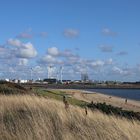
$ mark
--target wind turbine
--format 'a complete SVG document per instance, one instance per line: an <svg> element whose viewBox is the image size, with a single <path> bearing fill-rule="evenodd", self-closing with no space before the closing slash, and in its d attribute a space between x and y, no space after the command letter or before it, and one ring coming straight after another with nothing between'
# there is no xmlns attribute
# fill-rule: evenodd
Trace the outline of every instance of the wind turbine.
<svg viewBox="0 0 140 140"><path fill-rule="evenodd" d="M51 66L48 66L47 70L48 68L48 79L51 79L52 77L52 72L53 68L52 70L53 66L49 65Z"/></svg>
<svg viewBox="0 0 140 140"><path fill-rule="evenodd" d="M33 68L30 68L30 78L32 82L32 76Z"/></svg>
<svg viewBox="0 0 140 140"><path fill-rule="evenodd" d="M60 78L61 84L63 81L62 82L63 75L63 66L60 66Z"/></svg>

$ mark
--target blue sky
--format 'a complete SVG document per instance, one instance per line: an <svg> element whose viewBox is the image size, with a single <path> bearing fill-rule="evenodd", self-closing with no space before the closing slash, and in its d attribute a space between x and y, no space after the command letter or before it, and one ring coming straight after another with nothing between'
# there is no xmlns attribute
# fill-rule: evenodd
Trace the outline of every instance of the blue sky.
<svg viewBox="0 0 140 140"><path fill-rule="evenodd" d="M80 79L81 73L89 73L90 79L99 80L109 80L132 81L140 81L140 61L139 63L140 55L139 56L140 48L140 16L139 18L140 10L140 0L1 0L0 4L0 78L12 78L29 79L30 75L30 67L33 71L33 77L34 79L47 77L47 67L52 66L52 75L55 77L59 76L60 67L63 66L64 79Z"/></svg>

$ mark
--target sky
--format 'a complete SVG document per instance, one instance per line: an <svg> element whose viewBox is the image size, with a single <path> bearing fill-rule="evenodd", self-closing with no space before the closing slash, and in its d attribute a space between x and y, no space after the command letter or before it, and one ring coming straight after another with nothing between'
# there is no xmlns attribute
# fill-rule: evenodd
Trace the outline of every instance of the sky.
<svg viewBox="0 0 140 140"><path fill-rule="evenodd" d="M10 78L13 79L43 79L48 77L48 68L51 68L52 77L60 78L60 72L62 67L63 79L69 79L73 80L80 79L82 74L87 73L90 80L105 80L128 81L140 81L140 26L140 1L138 0L0 0L0 79Z"/></svg>

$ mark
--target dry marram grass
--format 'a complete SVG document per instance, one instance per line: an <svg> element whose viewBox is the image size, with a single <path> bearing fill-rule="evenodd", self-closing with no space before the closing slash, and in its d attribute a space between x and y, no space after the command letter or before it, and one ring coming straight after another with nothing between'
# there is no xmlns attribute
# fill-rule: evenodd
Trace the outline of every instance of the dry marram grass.
<svg viewBox="0 0 140 140"><path fill-rule="evenodd" d="M140 122L135 121L131 122L131 121L125 119L117 118L114 116L108 116L96 111L97 112L92 112L88 110L88 114L86 117L84 110L78 107L70 106L69 110L65 110L64 104L58 101L36 97L37 96L19 95L10 96L0 96L0 140L80 140L138 140L140 137Z"/></svg>

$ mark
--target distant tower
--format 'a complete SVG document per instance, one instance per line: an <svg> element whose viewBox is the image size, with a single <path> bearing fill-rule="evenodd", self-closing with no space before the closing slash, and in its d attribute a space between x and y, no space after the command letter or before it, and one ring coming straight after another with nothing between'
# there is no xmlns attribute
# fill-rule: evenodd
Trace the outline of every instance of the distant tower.
<svg viewBox="0 0 140 140"><path fill-rule="evenodd" d="M57 71L56 76L57 81L59 81L59 71Z"/></svg>
<svg viewBox="0 0 140 140"><path fill-rule="evenodd" d="M81 81L85 82L89 80L88 74L86 73L81 73Z"/></svg>
<svg viewBox="0 0 140 140"><path fill-rule="evenodd" d="M48 79L53 79L55 76L54 77L55 67L50 65L50 66L47 67L48 73Z"/></svg>
<svg viewBox="0 0 140 140"><path fill-rule="evenodd" d="M48 79L51 79L52 75L52 66L48 66L47 68L48 74Z"/></svg>
<svg viewBox="0 0 140 140"><path fill-rule="evenodd" d="M60 66L60 78L61 84L63 82L62 77L63 79L63 66Z"/></svg>
<svg viewBox="0 0 140 140"><path fill-rule="evenodd" d="M30 68L30 80L32 80L32 78L33 68Z"/></svg>

